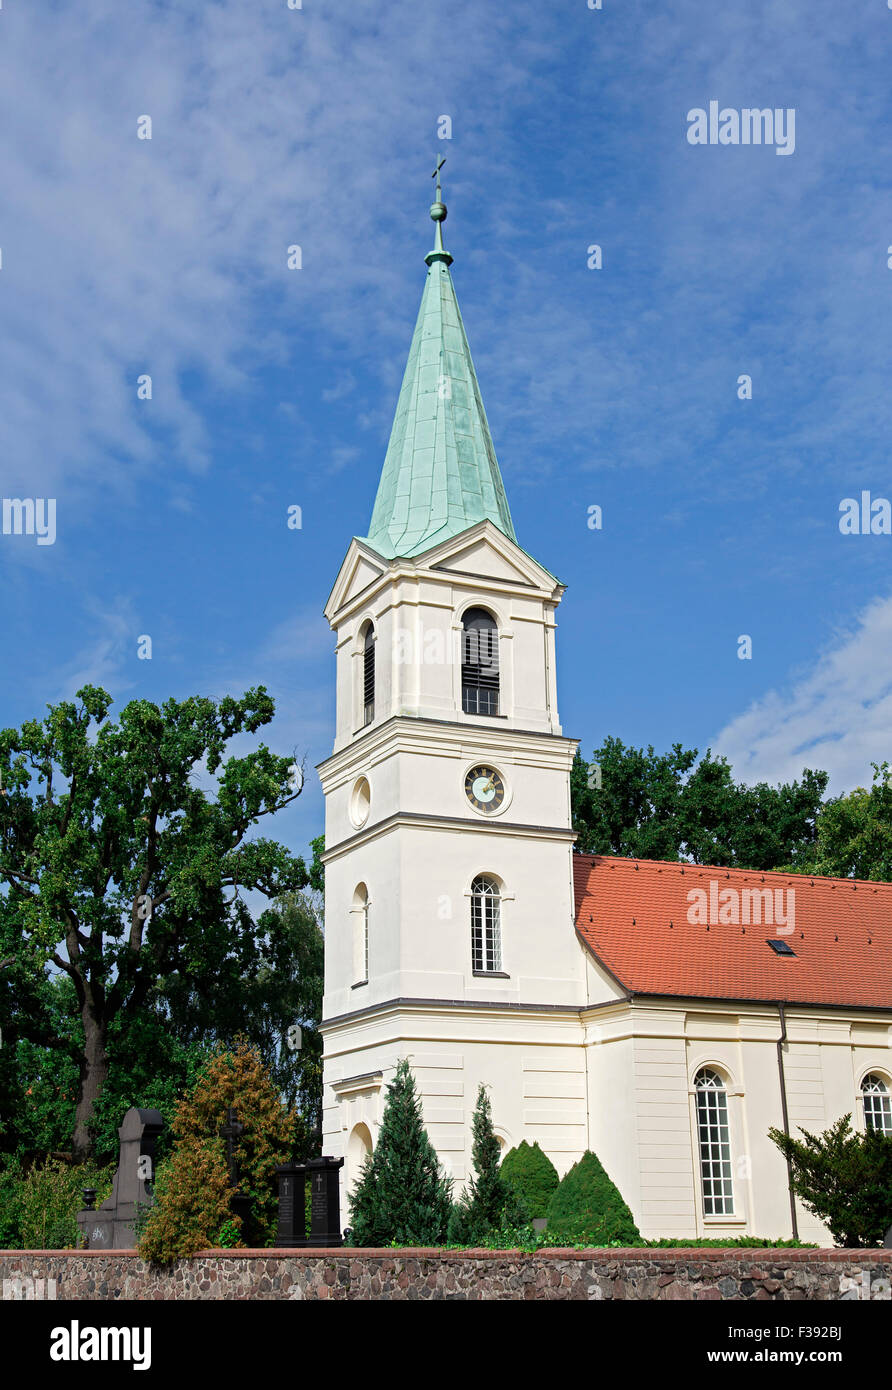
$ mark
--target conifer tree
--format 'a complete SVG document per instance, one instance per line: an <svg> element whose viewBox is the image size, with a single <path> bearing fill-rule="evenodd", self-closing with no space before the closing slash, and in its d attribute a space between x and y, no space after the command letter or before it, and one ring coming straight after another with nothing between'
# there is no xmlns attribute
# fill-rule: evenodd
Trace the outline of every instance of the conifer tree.
<svg viewBox="0 0 892 1390"><path fill-rule="evenodd" d="M474 1173L453 1212L449 1233L451 1242L466 1244L484 1240L489 1234L500 1229L504 1220L511 1224L521 1224L527 1217L513 1190L505 1182L500 1171L500 1146L493 1129L491 1105L486 1088L481 1084L479 1088L472 1129L472 1157Z"/></svg>
<svg viewBox="0 0 892 1390"><path fill-rule="evenodd" d="M377 1143L373 1153L367 1157L358 1182L351 1196L352 1243L359 1246L383 1246L396 1242L406 1245L433 1245L445 1241L451 1208L451 1179L443 1174L423 1124L420 1102L408 1060L398 1062L393 1081L387 1086L387 1098Z"/></svg>
<svg viewBox="0 0 892 1390"><path fill-rule="evenodd" d="M776 1128L769 1129L768 1134L792 1166L792 1189L808 1210L827 1225L836 1244L847 1247L882 1245L892 1227L892 1137L869 1126L864 1133L852 1132L850 1113L843 1116L821 1134L816 1135L800 1127L803 1140L794 1139Z"/></svg>
<svg viewBox="0 0 892 1390"><path fill-rule="evenodd" d="M175 1142L171 1156L158 1166L155 1198L137 1242L143 1258L159 1264L190 1256L203 1247L216 1246L224 1224L252 1246L272 1245L276 1230L275 1166L288 1158L295 1139L295 1113L283 1105L258 1049L240 1036L230 1048L219 1044L206 1062L193 1088L179 1100L171 1127ZM232 1106L244 1128L235 1150L239 1189L250 1198L250 1211L243 1231L241 1217L230 1218L231 1184L221 1129Z"/></svg>

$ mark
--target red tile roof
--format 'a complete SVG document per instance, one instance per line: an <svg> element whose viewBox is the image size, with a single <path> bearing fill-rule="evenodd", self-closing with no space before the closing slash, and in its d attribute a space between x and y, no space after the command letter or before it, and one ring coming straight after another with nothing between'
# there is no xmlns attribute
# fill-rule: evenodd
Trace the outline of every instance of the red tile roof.
<svg viewBox="0 0 892 1390"><path fill-rule="evenodd" d="M573 854L577 929L587 947L628 992L638 994L774 1001L892 1009L892 883L812 877L668 862ZM796 956L778 955L765 941L770 938L787 942ZM790 921L778 921L774 908ZM770 903L773 921L766 922Z"/></svg>

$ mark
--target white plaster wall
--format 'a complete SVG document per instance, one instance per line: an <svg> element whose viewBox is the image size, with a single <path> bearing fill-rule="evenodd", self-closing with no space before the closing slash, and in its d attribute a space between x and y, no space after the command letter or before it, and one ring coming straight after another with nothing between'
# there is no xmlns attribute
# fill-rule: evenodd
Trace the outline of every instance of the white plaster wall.
<svg viewBox="0 0 892 1390"><path fill-rule="evenodd" d="M347 1154L350 1135L358 1122L367 1124L374 1138L377 1134L388 1084L399 1058L408 1056L421 1098L426 1129L445 1170L454 1177L456 1194L471 1172L471 1124L480 1083L489 1086L494 1126L506 1149L525 1139L539 1142L562 1176L586 1149L587 1119L584 1048L578 1015L559 1012L500 1013L495 1009L441 1011L404 1008L335 1025L326 1035L323 1116L324 1151L338 1157ZM384 1073L381 1085L338 1099L338 1084L346 1078L380 1070ZM342 1199L345 1203L356 1175L350 1169L343 1174Z"/></svg>
<svg viewBox="0 0 892 1390"><path fill-rule="evenodd" d="M783 1128L776 1046L781 1027L775 1010L756 1005L749 1011L705 1005L685 1008L666 1000L666 1004L635 1004L624 1021L620 1012L596 1026L602 1040L588 1049L591 1144L632 1208L642 1234L648 1237L693 1235L790 1237L792 1231L785 1161L768 1136L769 1127ZM850 1110L864 1128L857 1091L864 1073L872 1069L889 1078L892 1062L888 1028L877 1024L862 1046L851 1041L862 1025L835 1014L787 1011L789 1043L783 1052L790 1130L798 1138L798 1125L820 1133ZM712 1066L726 1078L734 1180L735 1216L705 1217L700 1186L693 1081L701 1066ZM827 1243L829 1235L820 1222L797 1203L800 1239Z"/></svg>
<svg viewBox="0 0 892 1390"><path fill-rule="evenodd" d="M791 1228L785 1161L766 1135L769 1126L782 1126L776 1054L777 1018L755 1005L751 1013L667 1004L629 1005L618 1001L616 1007L590 1014L584 1025L574 1013L509 1013L496 1009L400 1009L339 1024L326 1037L325 1088L325 1151L340 1156L356 1123L366 1123L375 1137L384 1101L384 1085L338 1101L334 1085L339 1079L381 1069L387 1082L399 1057L409 1056L421 1094L426 1126L443 1164L460 1185L470 1174L471 1121L479 1083L489 1085L496 1130L508 1148L523 1140L540 1143L562 1176L588 1147L594 1150L629 1204L643 1236L790 1236ZM858 1022L802 1013L789 1016L796 1114L814 1090L801 1088L816 1064L824 1077L821 1112L810 1102L810 1128L823 1131L845 1111L857 1110L855 1086L869 1069L892 1081L892 1054L887 1027L862 1044L851 1041ZM736 1208L734 1217L704 1218L700 1189L693 1093L693 1075L706 1064L727 1076ZM799 1206L800 1238L828 1244L827 1230ZM792 1130L795 1123L788 1083Z"/></svg>
<svg viewBox="0 0 892 1390"><path fill-rule="evenodd" d="M573 928L568 843L531 836L499 836L458 827L409 823L389 830L331 862L326 869L326 952L324 1018L329 1018L393 998L513 1000L522 1003L579 1005L583 988L583 959ZM470 883L479 872L494 876L502 886L501 919L502 970L508 978L472 974ZM352 938L354 916L350 911L357 883L365 882L369 895L369 983L356 990Z"/></svg>

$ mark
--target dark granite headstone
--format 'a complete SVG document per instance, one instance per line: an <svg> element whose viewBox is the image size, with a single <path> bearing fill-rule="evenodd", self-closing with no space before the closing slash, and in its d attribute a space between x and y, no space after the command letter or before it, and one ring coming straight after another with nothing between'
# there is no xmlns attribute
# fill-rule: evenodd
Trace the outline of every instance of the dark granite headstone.
<svg viewBox="0 0 892 1390"><path fill-rule="evenodd" d="M94 1209L95 1193L94 1189L85 1189L85 1207L78 1213L77 1220L88 1249L129 1249L136 1245L135 1225L138 1209L154 1205L153 1183L156 1140L164 1126L164 1119L158 1110L134 1108L129 1109L118 1131L120 1143L118 1165L113 1182L112 1193L98 1209Z"/></svg>
<svg viewBox="0 0 892 1390"><path fill-rule="evenodd" d="M342 1245L343 1240L340 1228L339 1171L345 1159L322 1156L301 1164L291 1163L280 1165L275 1170L279 1194L279 1209L276 1247L289 1248L308 1246L328 1248ZM305 1183L308 1178L310 1182L311 1230L307 1237L305 1221Z"/></svg>
<svg viewBox="0 0 892 1390"><path fill-rule="evenodd" d="M277 1248L291 1248L307 1245L305 1213L305 1185L307 1168L305 1164L288 1163L276 1166L275 1172L278 1188L278 1221L276 1243Z"/></svg>
<svg viewBox="0 0 892 1390"><path fill-rule="evenodd" d="M339 1170L344 1165L344 1158L323 1157L308 1160L306 1167L311 1183L311 1230L307 1245L314 1247L336 1247L342 1244L339 1198L340 1178Z"/></svg>

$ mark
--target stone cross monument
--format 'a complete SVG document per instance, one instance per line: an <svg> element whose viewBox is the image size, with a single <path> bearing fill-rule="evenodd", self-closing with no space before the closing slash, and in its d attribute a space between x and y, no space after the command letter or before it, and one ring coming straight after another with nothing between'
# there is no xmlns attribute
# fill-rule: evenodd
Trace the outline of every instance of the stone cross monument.
<svg viewBox="0 0 892 1390"><path fill-rule="evenodd" d="M85 1238L85 1247L91 1249L133 1249L136 1243L135 1224L138 1208L154 1205L153 1187L155 1147L157 1138L164 1126L164 1119L158 1110L133 1108L128 1110L118 1131L120 1140L119 1161L111 1194L97 1211L93 1208L89 1189L85 1190L86 1207L78 1213L77 1222Z"/></svg>

